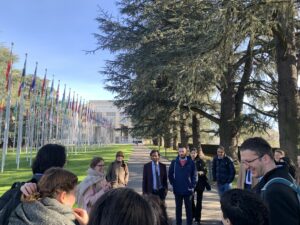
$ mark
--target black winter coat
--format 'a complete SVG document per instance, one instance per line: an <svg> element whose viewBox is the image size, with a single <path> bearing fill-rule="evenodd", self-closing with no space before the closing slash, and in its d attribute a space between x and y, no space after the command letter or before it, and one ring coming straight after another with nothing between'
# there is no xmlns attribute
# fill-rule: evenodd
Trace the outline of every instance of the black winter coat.
<svg viewBox="0 0 300 225"><path fill-rule="evenodd" d="M270 225L300 225L300 206L299 201L295 192L289 187L283 184L273 183L267 189L264 193L263 200L267 205L270 211ZM277 177L281 177L286 179L292 181L290 176L286 167L280 166L265 174L260 181L253 189L257 194L261 195L261 190L266 183L273 178Z"/></svg>

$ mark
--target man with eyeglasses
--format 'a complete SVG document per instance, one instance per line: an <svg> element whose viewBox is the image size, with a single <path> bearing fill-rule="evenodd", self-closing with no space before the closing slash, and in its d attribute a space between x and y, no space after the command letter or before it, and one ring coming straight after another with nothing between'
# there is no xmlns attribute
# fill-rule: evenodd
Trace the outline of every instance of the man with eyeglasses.
<svg viewBox="0 0 300 225"><path fill-rule="evenodd" d="M268 142L262 138L256 137L247 139L240 147L241 162L245 168L250 170L252 172L252 176L259 179L259 183L252 189L258 194L261 195L261 190L268 181L276 177L280 177L288 180L292 182L292 178L288 172L287 168L282 166L276 166L272 149ZM270 217L271 225L280 225L284 224L289 225L300 225L300 205L296 194L293 189L283 184L274 183L269 186L261 197L268 207L270 212Z"/></svg>
<svg viewBox="0 0 300 225"><path fill-rule="evenodd" d="M220 197L225 191L231 189L231 184L234 179L235 175L235 170L232 159L225 154L225 150L223 146L219 146L217 150L217 154L213 159L212 165L212 169L213 181L217 182L218 193Z"/></svg>

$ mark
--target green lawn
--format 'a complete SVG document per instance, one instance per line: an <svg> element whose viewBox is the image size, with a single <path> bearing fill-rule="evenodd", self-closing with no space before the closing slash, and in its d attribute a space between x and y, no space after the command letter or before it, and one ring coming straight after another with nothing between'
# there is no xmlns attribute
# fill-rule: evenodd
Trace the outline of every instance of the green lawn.
<svg viewBox="0 0 300 225"><path fill-rule="evenodd" d="M67 163L65 168L75 173L79 178L80 181L86 176L86 172L89 166L90 161L94 156L98 156L103 157L105 161L106 168L107 170L107 165L115 159L115 153L120 150L124 152L125 156L125 161L127 161L132 151L132 145L108 145L110 146L94 147L87 151L78 149L77 153L70 150L68 152ZM5 164L5 169L4 173L0 174L0 196L7 190L9 189L14 182L19 181L26 181L31 179L32 174L31 169L29 165L29 161L26 160L26 155L22 153L21 158L20 168L21 169L17 170L15 161L16 155L12 152L8 152ZM2 151L0 151L1 157L2 155Z"/></svg>

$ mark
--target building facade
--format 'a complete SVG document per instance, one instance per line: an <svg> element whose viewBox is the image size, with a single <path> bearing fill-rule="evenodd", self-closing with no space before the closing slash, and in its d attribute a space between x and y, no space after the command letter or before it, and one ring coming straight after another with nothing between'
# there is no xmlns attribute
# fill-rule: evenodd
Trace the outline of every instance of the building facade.
<svg viewBox="0 0 300 225"><path fill-rule="evenodd" d="M132 124L130 118L122 112L122 109L120 109L114 105L112 100L93 100L89 102L91 108L96 114L96 116L101 117L108 121L112 125L112 129L108 129L102 126L95 126L94 135L94 139L99 140L100 139L102 143L132 143L133 139L129 133L129 129L132 128Z"/></svg>

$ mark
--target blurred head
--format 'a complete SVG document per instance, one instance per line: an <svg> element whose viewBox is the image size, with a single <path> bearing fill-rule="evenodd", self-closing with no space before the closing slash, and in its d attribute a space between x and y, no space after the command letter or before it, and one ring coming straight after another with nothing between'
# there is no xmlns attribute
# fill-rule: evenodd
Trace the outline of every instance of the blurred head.
<svg viewBox="0 0 300 225"><path fill-rule="evenodd" d="M133 190L128 188L117 188L111 190L107 192L99 198L93 207L91 212L89 221L88 225L141 225L139 224L148 225L156 225L155 217L153 211L150 206L148 202L140 195Z"/></svg>
<svg viewBox="0 0 300 225"><path fill-rule="evenodd" d="M74 204L76 199L75 198L75 189L78 183L78 179L76 175L69 171L62 168L56 167L52 167L46 171L40 180L38 184L38 188L40 195L41 199L42 198L48 197L57 199L60 203L73 207Z"/></svg>
<svg viewBox="0 0 300 225"><path fill-rule="evenodd" d="M280 162L280 159L283 157L285 157L285 152L284 151L280 149L276 149L274 152L274 159L276 162Z"/></svg>
<svg viewBox="0 0 300 225"><path fill-rule="evenodd" d="M178 154L180 158L185 158L187 154L187 149L184 147L180 147L178 150Z"/></svg>
<svg viewBox="0 0 300 225"><path fill-rule="evenodd" d="M223 215L222 221L224 225L269 225L269 213L267 208L260 198L256 194L246 190L236 189L232 189L227 191L222 195L220 200L221 208Z"/></svg>
<svg viewBox="0 0 300 225"><path fill-rule="evenodd" d="M196 148L191 148L190 153L190 157L191 155L192 160L196 160L195 159L197 156L198 155L197 152Z"/></svg>
<svg viewBox="0 0 300 225"><path fill-rule="evenodd" d="M34 174L37 173L42 173L42 174L48 169L52 167L61 167L61 168L65 165L66 161L66 150L64 146L56 144L47 144L42 147L39 150L33 162L32 167L32 171Z"/></svg>
<svg viewBox="0 0 300 225"><path fill-rule="evenodd" d="M104 172L104 159L101 157L95 157L91 160L90 164L90 168L91 168L99 172Z"/></svg>
<svg viewBox="0 0 300 225"><path fill-rule="evenodd" d="M160 154L158 150L151 150L150 155L152 161L156 163L158 162L160 158Z"/></svg>
<svg viewBox="0 0 300 225"><path fill-rule="evenodd" d="M124 159L124 153L122 151L118 151L116 154L116 159L118 162L122 162Z"/></svg>
<svg viewBox="0 0 300 225"><path fill-rule="evenodd" d="M151 208L152 208L155 218L156 216L157 225L169 225L169 219L167 214L166 207L163 201L156 195L150 194L145 194L147 195L143 195L143 198L149 203Z"/></svg>
<svg viewBox="0 0 300 225"><path fill-rule="evenodd" d="M274 161L272 149L268 142L262 138L258 137L253 137L255 138L250 138L244 141L242 144L240 148L241 162L243 165L245 169L250 169L252 173L253 177L259 178L260 177L264 175L269 171L275 168L275 163Z"/></svg>
<svg viewBox="0 0 300 225"><path fill-rule="evenodd" d="M220 157L220 159L224 158L225 154L225 150L223 146L219 146L217 150L217 155L219 159Z"/></svg>

